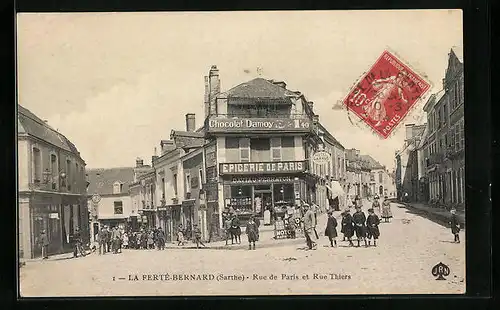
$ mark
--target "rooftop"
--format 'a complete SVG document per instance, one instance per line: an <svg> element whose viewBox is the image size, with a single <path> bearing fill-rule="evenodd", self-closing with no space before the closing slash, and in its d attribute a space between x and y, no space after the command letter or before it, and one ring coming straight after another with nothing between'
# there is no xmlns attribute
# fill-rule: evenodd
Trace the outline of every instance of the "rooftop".
<svg viewBox="0 0 500 310"><path fill-rule="evenodd" d="M33 113L20 105L18 105L18 134L27 134L34 137L38 138L51 144L68 152L72 153L79 158L81 158L79 152L74 144L62 134L53 128L46 122L41 119Z"/></svg>
<svg viewBox="0 0 500 310"><path fill-rule="evenodd" d="M91 195L95 193L102 195L113 194L113 186L116 181L120 182L123 186L122 193L128 193L129 185L133 182L134 178L134 167L119 167L117 168L105 168L87 169L86 172L88 182L90 182L88 189L88 193Z"/></svg>
<svg viewBox="0 0 500 310"><path fill-rule="evenodd" d="M296 96L296 93L295 93L275 84L272 82L263 78L256 78L249 81L238 85L232 88L224 93L227 97L238 98L248 98L271 99L289 99L290 96Z"/></svg>

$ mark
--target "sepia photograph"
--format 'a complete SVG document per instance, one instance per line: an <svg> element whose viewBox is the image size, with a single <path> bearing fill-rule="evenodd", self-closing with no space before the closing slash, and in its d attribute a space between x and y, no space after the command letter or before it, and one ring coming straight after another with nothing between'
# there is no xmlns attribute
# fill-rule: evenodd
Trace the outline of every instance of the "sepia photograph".
<svg viewBox="0 0 500 310"><path fill-rule="evenodd" d="M199 296L443 294L466 294L464 83L463 30L462 10L340 10L334 11L123 12L95 13L17 13L16 20L17 82L17 241L19 297Z"/></svg>

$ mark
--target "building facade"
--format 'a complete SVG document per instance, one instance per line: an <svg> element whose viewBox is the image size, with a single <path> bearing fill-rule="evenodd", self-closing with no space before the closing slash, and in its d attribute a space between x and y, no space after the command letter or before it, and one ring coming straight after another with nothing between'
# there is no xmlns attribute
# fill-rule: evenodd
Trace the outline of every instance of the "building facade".
<svg viewBox="0 0 500 310"><path fill-rule="evenodd" d="M67 138L31 112L18 104L18 120L17 124L18 144L18 195L19 247L20 259L41 257L41 247L38 241L41 231L45 230L49 241L48 254L52 255L72 251L70 237L78 228L86 242L90 238L86 188L88 184L85 175L85 162L76 148Z"/></svg>
<svg viewBox="0 0 500 310"><path fill-rule="evenodd" d="M136 218L138 214L138 209L132 202L129 191L130 187L133 182L133 167L122 167L124 168L94 169L89 169L85 172L90 183L87 194L88 204L91 209L91 225L92 239L95 241L101 226L105 225L111 227L117 226L124 229L131 229L136 223Z"/></svg>
<svg viewBox="0 0 500 310"><path fill-rule="evenodd" d="M443 81L443 90L435 95L426 103L424 110L427 114L427 118L429 126L428 139L424 151L427 156L427 170L429 181L429 193L430 199L436 200L445 205L452 205L463 208L465 200L465 150L464 123L464 85L463 62L461 55L455 49L451 49L448 58L448 64Z"/></svg>
<svg viewBox="0 0 500 310"><path fill-rule="evenodd" d="M422 140L423 134L427 125L406 124L405 127L406 134L404 144L402 149L396 152L396 182L397 198L400 200L406 199L408 201L416 202L418 199L420 191L419 168L419 163L417 154L417 150Z"/></svg>
<svg viewBox="0 0 500 310"><path fill-rule="evenodd" d="M145 165L143 159L137 157L135 169L133 168L132 181L129 187L129 194L131 203L133 207L132 210L137 210L136 215L129 220L134 224L130 228L133 230L137 230L141 228L146 229L152 228L157 226L157 219L155 199L156 185L156 174L154 168L149 165Z"/></svg>
<svg viewBox="0 0 500 310"><path fill-rule="evenodd" d="M252 214L262 217L266 209L277 217L281 216L287 205L305 202L326 206L328 198L326 184L326 168L322 176L319 167L311 167L310 159L315 152L321 150L319 145L325 145L319 135L319 120L313 109L313 103L307 101L302 94L286 89L286 83L258 78L239 85L225 92L220 92L219 72L216 66L212 67L206 80L205 111L205 141L215 147L215 166L210 167L212 171L207 176L215 179L214 173L218 179L216 184L212 181L206 194L211 198L218 196L218 206L219 227L222 227L222 211L233 210L244 220Z"/></svg>

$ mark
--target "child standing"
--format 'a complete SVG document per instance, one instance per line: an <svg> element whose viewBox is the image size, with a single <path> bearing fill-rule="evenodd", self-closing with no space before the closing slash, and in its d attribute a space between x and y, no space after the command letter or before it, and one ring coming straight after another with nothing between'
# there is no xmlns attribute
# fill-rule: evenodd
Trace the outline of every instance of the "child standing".
<svg viewBox="0 0 500 310"><path fill-rule="evenodd" d="M178 245L179 246L185 245L184 244L184 239L183 228L181 224L178 227L177 237Z"/></svg>
<svg viewBox="0 0 500 310"><path fill-rule="evenodd" d="M360 241L363 240L365 244L365 248L366 247L368 246L366 238L366 217L364 213L361 209L361 205L356 205L356 211L353 215L353 217L354 227L357 239L357 244L358 248L360 245Z"/></svg>
<svg viewBox="0 0 500 310"><path fill-rule="evenodd" d="M256 216L252 215L249 220L246 227L246 231L245 231L247 235L249 244L249 250L252 250L252 246L253 246L253 250L255 250L255 243L258 239L259 232L258 231L258 226L256 222L255 221L255 217Z"/></svg>
<svg viewBox="0 0 500 310"><path fill-rule="evenodd" d="M337 235L337 231L336 229L337 225L337 221L333 215L333 211L332 210L328 210L328 218L327 225L325 231L325 236L328 236L331 246L332 247L337 247L337 241L336 239Z"/></svg>
<svg viewBox="0 0 500 310"><path fill-rule="evenodd" d="M450 223L451 227L451 230L454 235L454 242L459 243L460 243L459 233L460 231L460 224L456 215L456 211L457 210L453 209L450 211L451 215L451 219Z"/></svg>
<svg viewBox="0 0 500 310"><path fill-rule="evenodd" d="M378 226L380 222L379 218L378 217L375 213L373 208L368 209L369 214L366 221L368 245L371 245L371 240L373 237L374 241L374 246L376 246L376 242L380 234Z"/></svg>
<svg viewBox="0 0 500 310"><path fill-rule="evenodd" d="M205 245L201 240L201 231L196 223L195 225L194 223L193 233L194 241L196 243L196 247L199 248L200 243L204 248L205 246Z"/></svg>
<svg viewBox="0 0 500 310"><path fill-rule="evenodd" d="M352 237L354 233L353 224L353 218L348 209L343 212L342 215L343 216L341 224L342 225L341 232L342 232L344 236L344 241L347 237L350 246L355 246L352 242Z"/></svg>

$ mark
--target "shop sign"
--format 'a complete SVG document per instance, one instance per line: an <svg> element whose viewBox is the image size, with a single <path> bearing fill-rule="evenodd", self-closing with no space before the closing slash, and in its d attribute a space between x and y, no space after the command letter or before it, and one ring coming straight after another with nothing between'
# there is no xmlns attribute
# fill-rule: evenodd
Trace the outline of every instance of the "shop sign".
<svg viewBox="0 0 500 310"><path fill-rule="evenodd" d="M261 174L282 173L290 173L305 172L305 161L291 161L289 162L265 162L243 163L222 163L219 168L220 174L256 174L263 173Z"/></svg>
<svg viewBox="0 0 500 310"><path fill-rule="evenodd" d="M309 131L310 125L310 120L306 119L296 119L282 118L278 119L264 118L240 118L236 119L226 118L215 118L208 121L208 130L211 132L230 132L253 131Z"/></svg>
<svg viewBox="0 0 500 310"><path fill-rule="evenodd" d="M319 151L314 154L312 158L313 163L320 165L323 165L328 163L331 162L331 158L330 154L324 151Z"/></svg>
<svg viewBox="0 0 500 310"><path fill-rule="evenodd" d="M165 207L159 207L158 206L157 211L165 211L168 209Z"/></svg>
<svg viewBox="0 0 500 310"><path fill-rule="evenodd" d="M91 199L94 204L98 204L100 202L101 198L99 194L95 193L95 195L94 193Z"/></svg>
<svg viewBox="0 0 500 310"><path fill-rule="evenodd" d="M294 181L294 177L280 177L270 176L268 177L232 177L231 179L231 183L236 184L261 184L280 183L292 182Z"/></svg>
<svg viewBox="0 0 500 310"><path fill-rule="evenodd" d="M50 213L49 216L49 218L54 219L59 219L59 214L57 213Z"/></svg>

